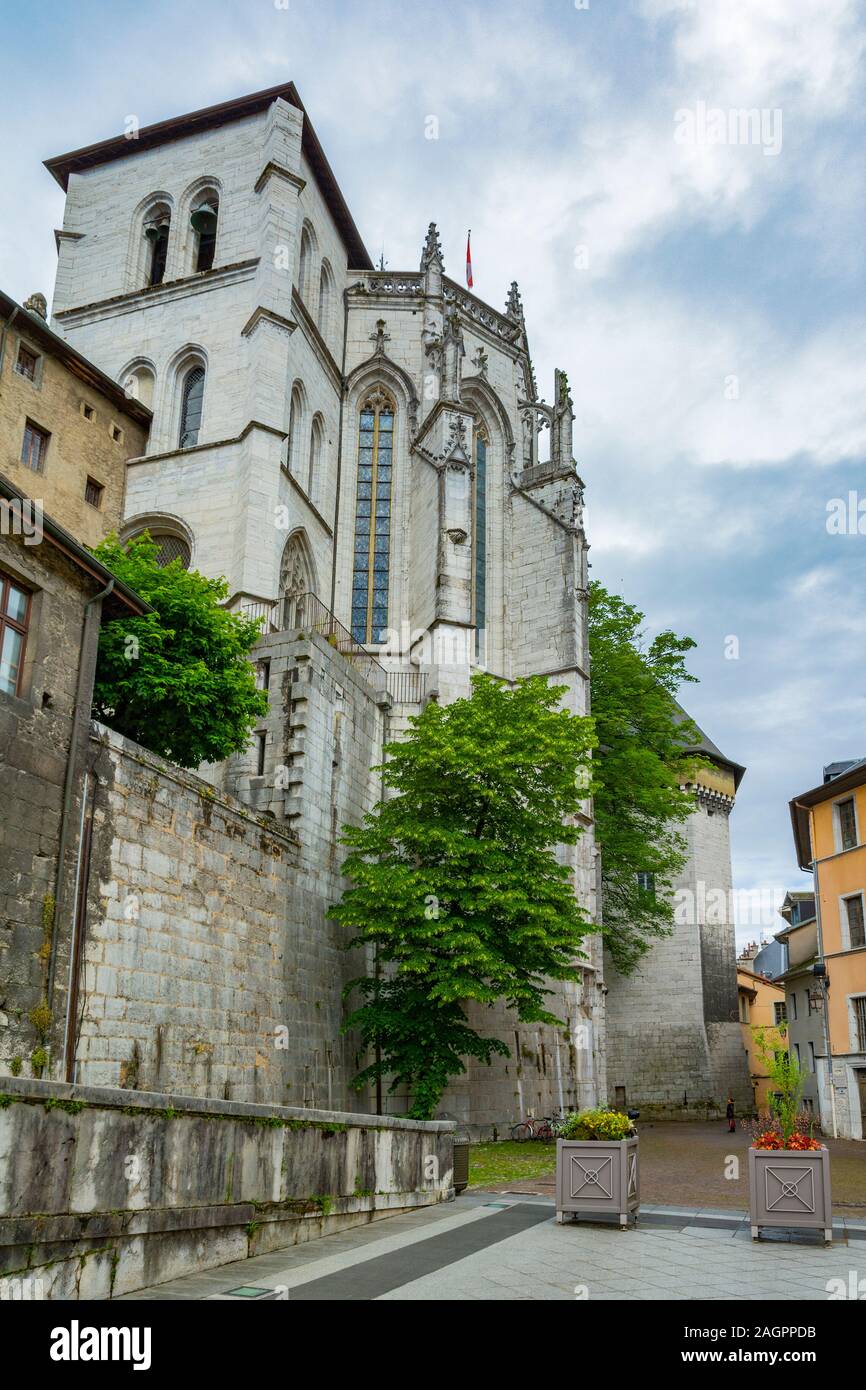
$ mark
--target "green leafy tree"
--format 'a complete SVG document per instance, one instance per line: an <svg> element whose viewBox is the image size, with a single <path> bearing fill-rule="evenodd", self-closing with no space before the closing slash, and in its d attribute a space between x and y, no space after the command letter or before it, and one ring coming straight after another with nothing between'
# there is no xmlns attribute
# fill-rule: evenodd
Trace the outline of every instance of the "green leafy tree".
<svg viewBox="0 0 866 1390"><path fill-rule="evenodd" d="M589 595L589 631L592 711L599 747L594 761L596 837L601 849L604 939L619 972L629 975L655 939L670 933L673 922L672 883L685 862L685 840L678 828L694 809L694 796L682 786L693 777L695 760L684 751L699 738L699 731L684 716L674 697L681 684L695 679L685 669L685 654L697 644L666 630L647 643L643 633L644 614L594 581Z"/></svg>
<svg viewBox="0 0 866 1390"><path fill-rule="evenodd" d="M770 1111L777 1121L786 1149L793 1134L797 1130L806 1077L795 1054L789 1048L786 1027L773 1026L769 1028L758 1027L752 1028L757 1050L771 1084L769 1097Z"/></svg>
<svg viewBox="0 0 866 1390"><path fill-rule="evenodd" d="M260 635L260 622L229 613L219 605L229 594L226 582L185 570L177 560L161 567L157 562L158 545L146 534L124 544L112 534L93 550L98 559L153 607L153 614L116 618L103 623L100 635L93 703L94 715L131 739L182 766L195 768L205 761L218 761L247 747L254 722L267 711L267 695L257 689L248 653Z"/></svg>
<svg viewBox="0 0 866 1390"><path fill-rule="evenodd" d="M360 993L360 1004L345 1021L374 1051L374 1059L354 1080L358 1091L390 1075L392 1091L404 1084L413 1095L412 1116L429 1119L451 1077L462 1072L467 1054L488 1063L494 1054L510 1055L503 1041L482 1036L468 1024L465 1001L491 1005L502 1000L524 1021L560 1023L546 1006L549 979L577 979L582 937L590 927L576 899L569 869L556 857L555 846L573 844L583 832L575 816L590 789L592 722L558 707L566 687L550 687L542 676L518 681L512 689L490 676L475 676L471 696L443 707L433 702L414 720L405 741L387 745L382 779L390 792L356 827L345 827L344 842L351 850L342 868L352 884L329 913L349 931L348 947L374 947L375 969L346 988Z"/></svg>

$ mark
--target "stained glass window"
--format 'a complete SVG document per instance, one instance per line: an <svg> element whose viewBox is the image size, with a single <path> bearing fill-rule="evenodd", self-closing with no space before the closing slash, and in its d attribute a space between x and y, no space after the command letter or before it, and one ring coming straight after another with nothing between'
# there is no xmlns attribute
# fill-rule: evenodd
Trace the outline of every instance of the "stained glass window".
<svg viewBox="0 0 866 1390"><path fill-rule="evenodd" d="M200 367L195 367L186 375L182 395L179 448L193 447L197 445L202 416L203 396L205 380L205 370Z"/></svg>
<svg viewBox="0 0 866 1390"><path fill-rule="evenodd" d="M358 468L356 491L355 535L351 622L352 635L361 643L384 641L388 622L392 469L395 407L390 397L378 387L362 405L360 416Z"/></svg>
<svg viewBox="0 0 866 1390"><path fill-rule="evenodd" d="M484 426L476 426L474 438L475 446L475 483L473 497L473 618L475 629L475 654L478 661L484 654L483 644L486 624L486 546L487 538L486 515L487 489L487 460L488 438Z"/></svg>

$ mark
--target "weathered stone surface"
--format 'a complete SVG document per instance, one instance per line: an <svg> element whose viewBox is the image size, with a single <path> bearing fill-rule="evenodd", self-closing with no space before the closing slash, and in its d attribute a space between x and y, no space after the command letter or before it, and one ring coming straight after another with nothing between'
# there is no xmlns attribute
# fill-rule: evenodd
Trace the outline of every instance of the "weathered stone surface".
<svg viewBox="0 0 866 1390"><path fill-rule="evenodd" d="M437 1202L452 1196L452 1125L446 1122L420 1123L385 1117L224 1102L153 1093L8 1079L0 1109L0 1280L21 1272L45 1285L43 1296L53 1298L104 1298L318 1235L389 1212Z"/></svg>

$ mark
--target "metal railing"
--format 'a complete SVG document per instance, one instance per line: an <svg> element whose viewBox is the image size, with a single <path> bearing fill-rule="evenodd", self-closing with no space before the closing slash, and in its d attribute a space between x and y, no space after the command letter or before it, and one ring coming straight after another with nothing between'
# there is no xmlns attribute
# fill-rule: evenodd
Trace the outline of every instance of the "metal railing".
<svg viewBox="0 0 866 1390"><path fill-rule="evenodd" d="M259 601L240 605L238 611L248 620L261 618L265 620L262 627L262 633L275 632L279 630L277 622L279 604L278 601Z"/></svg>
<svg viewBox="0 0 866 1390"><path fill-rule="evenodd" d="M424 697L428 678L426 672L410 671L388 672L387 682L388 692L394 703L421 703Z"/></svg>
<svg viewBox="0 0 866 1390"><path fill-rule="evenodd" d="M288 594L279 600L262 601L241 605L239 611L247 618L264 618L263 634L292 630L316 632L355 667L366 681L377 690L386 690L394 703L422 703L425 694L428 676L426 672L410 671L388 672L375 656L370 653L311 591L298 596Z"/></svg>
<svg viewBox="0 0 866 1390"><path fill-rule="evenodd" d="M301 598L286 597L283 628L297 628L318 633L356 668L365 680L377 690L387 690L387 673L379 661L365 649L313 593L306 593Z"/></svg>

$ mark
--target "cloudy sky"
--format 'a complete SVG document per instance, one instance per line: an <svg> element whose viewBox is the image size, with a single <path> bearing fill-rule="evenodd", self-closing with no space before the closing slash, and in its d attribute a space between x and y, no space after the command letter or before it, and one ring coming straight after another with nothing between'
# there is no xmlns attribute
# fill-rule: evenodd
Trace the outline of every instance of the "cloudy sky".
<svg viewBox="0 0 866 1390"><path fill-rule="evenodd" d="M80 0L27 7L1 0L5 94L0 193L0 286L18 298L54 284L53 228L62 221L62 197L40 160L120 132L129 114L149 123L294 78L371 252L395 269L415 269L428 220L439 222L449 274L461 277L466 230L472 227L476 293L501 308L511 279L521 285L540 388L549 398L554 366L568 369L576 404L576 452L586 485L594 575L646 611L649 633L667 625L698 640L686 704L724 753L749 767L732 824L735 882L744 891L808 886L793 860L787 799L819 781L824 763L866 753L866 323L864 319L864 10L858 0L490 0L480 4L378 0ZM847 535L828 532L828 502L845 500Z"/></svg>

